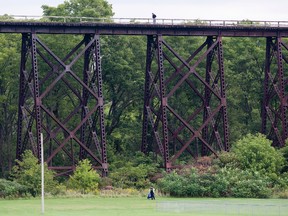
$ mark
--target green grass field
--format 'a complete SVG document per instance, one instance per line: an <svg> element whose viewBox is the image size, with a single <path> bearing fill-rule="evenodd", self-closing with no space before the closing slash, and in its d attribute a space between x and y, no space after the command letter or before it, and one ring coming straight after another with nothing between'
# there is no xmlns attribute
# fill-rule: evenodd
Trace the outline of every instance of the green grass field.
<svg viewBox="0 0 288 216"><path fill-rule="evenodd" d="M194 216L198 215L202 216L206 215L215 216L233 215L246 216L257 215L265 216L267 215L288 216L288 200L268 199L261 200L257 199L196 199L158 198L154 201L139 197L129 198L95 198L65 198L45 199L45 215L50 216L95 216L99 215L108 216L166 216L174 215L179 216ZM41 215L41 199L31 199L29 200L0 200L0 216L34 216Z"/></svg>

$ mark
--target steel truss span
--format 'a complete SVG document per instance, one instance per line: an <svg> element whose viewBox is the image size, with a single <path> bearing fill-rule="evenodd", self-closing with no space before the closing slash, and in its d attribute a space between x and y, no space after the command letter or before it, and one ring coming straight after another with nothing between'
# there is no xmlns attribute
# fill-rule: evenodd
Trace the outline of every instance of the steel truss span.
<svg viewBox="0 0 288 216"><path fill-rule="evenodd" d="M230 147L225 82L224 59L222 37L266 37L266 57L265 78L263 83L262 132L272 139L274 145L279 147L283 146L288 136L287 119L287 62L288 46L283 42L283 38L288 36L288 27L222 26L176 25L161 25L98 23L40 23L0 22L0 33L22 33L22 43L20 71L18 119L17 158L20 158L25 149L31 149L40 160L40 133L44 134L45 159L50 169L56 170L59 175L65 175L73 171L78 161L88 157L92 162L94 167L102 171L104 177L108 172L108 161L106 149L106 138L103 106L104 102L100 50L100 35L147 35L147 41L145 83L143 114L142 140L141 151L146 152L153 151L163 157L164 167L168 171L178 166L177 161L190 157L195 158L205 155L216 154L223 150L228 151ZM82 39L75 44L68 53L61 57L50 49L48 44L38 37L42 34L73 34L82 35ZM190 55L186 58L180 56L170 43L166 42L166 36L203 36L203 42L198 48L189 51ZM66 101L66 109L70 107L69 113L64 113L57 99ZM177 100L181 96L187 98L185 102Z"/></svg>
<svg viewBox="0 0 288 216"><path fill-rule="evenodd" d="M61 172L60 174L68 174L75 169L78 160L89 158L95 168L101 169L104 176L107 175L108 169L107 163L106 144L103 103L101 63L100 59L100 40L99 35L95 35L86 34L83 39L62 59L52 52L46 44L38 38L37 34L25 33L22 36L22 43L18 116L18 126L17 157L18 159L26 148L32 149L33 153L40 158L40 137L41 131L44 135L44 141L45 151L47 151L45 160L49 168ZM57 101L59 98L66 101L65 107L70 107L69 113L63 113L63 110Z"/></svg>

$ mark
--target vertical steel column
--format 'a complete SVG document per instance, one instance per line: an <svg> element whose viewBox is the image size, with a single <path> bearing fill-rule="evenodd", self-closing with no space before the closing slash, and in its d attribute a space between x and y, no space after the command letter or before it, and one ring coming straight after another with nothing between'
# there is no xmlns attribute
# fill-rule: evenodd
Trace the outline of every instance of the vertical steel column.
<svg viewBox="0 0 288 216"><path fill-rule="evenodd" d="M226 95L225 88L224 69L224 60L223 53L222 38L223 37L219 36L218 53L218 61L220 77L220 82L221 100L222 108L221 108L223 123L223 130L224 146L224 150L227 151L228 151L230 147L229 144L229 140L228 123L227 108Z"/></svg>
<svg viewBox="0 0 288 216"><path fill-rule="evenodd" d="M150 101L150 76L152 59L153 47L153 36L148 34L147 39L146 58L146 65L145 78L144 97L143 117L142 130L142 140L141 151L145 153L147 153L148 143L147 144L148 126L148 120L149 122L148 112L146 108L147 107L149 107Z"/></svg>
<svg viewBox="0 0 288 216"><path fill-rule="evenodd" d="M282 48L287 50L287 46L283 43L281 37L268 37L266 41L266 51L265 70L264 89L264 93L262 106L262 133L266 134L269 139L273 140L273 145L276 146L283 147L287 138L288 134L287 113L287 102L285 94L285 78L283 64L283 55ZM272 68L272 64L276 66L276 70Z"/></svg>
<svg viewBox="0 0 288 216"><path fill-rule="evenodd" d="M32 67L34 79L34 103L35 109L34 107L35 113L36 126L36 130L37 150L37 155L39 160L41 157L41 115L40 111L41 111L40 107L42 102L41 102L39 86L39 76L38 72L37 55L37 49L36 45L37 41L37 37L35 33L32 33L32 47L31 45L32 51Z"/></svg>
<svg viewBox="0 0 288 216"><path fill-rule="evenodd" d="M103 176L107 176L108 172L108 164L107 155L106 140L106 136L104 118L104 105L103 92L102 87L103 89L102 70L101 64L100 45L100 38L99 34L94 36L95 42L95 54L96 72L97 76L98 92L98 102L99 108L100 128L100 132L102 148L101 156L102 170L102 174Z"/></svg>
<svg viewBox="0 0 288 216"><path fill-rule="evenodd" d="M203 122L204 122L208 119L209 115L209 111L210 99L211 95L210 90L207 85L206 87L205 85L204 96L204 105L203 118ZM210 76L212 68L213 54L213 52L209 52L206 58L206 73L205 80L208 85L210 85L211 76ZM208 126L205 126L202 131L202 137L206 140L208 140L209 135ZM209 37L207 37L207 49L209 49L213 43L213 37L211 36ZM207 147L204 145L202 145L202 150L201 148L202 153L200 154L205 155L207 154Z"/></svg>
<svg viewBox="0 0 288 216"><path fill-rule="evenodd" d="M83 81L88 87L88 82L89 64L90 60L89 58L91 50L91 48L90 48L86 50L84 54L84 60L83 77ZM81 121L83 121L86 117L86 109L88 101L88 90L83 85L82 89L81 116ZM85 122L81 127L80 141L83 143L87 143L85 142L86 136L86 129L87 125ZM80 146L79 159L82 160L86 158L87 153L82 146L81 148ZM85 46L87 46L89 44L91 35L85 35L84 39L85 41Z"/></svg>
<svg viewBox="0 0 288 216"><path fill-rule="evenodd" d="M278 36L277 41L277 60L278 72L280 80L279 82L280 94L280 113L281 117L282 133L282 139L284 143L287 137L287 102L285 96L285 84L284 77L283 64L282 45L282 38Z"/></svg>
<svg viewBox="0 0 288 216"><path fill-rule="evenodd" d="M24 72L26 69L27 54L29 49L29 43L28 34L24 33L23 35L22 33L22 40L21 55L20 72L19 89L19 93L18 112L18 119L17 138L16 157L16 159L20 159L21 154L23 153L22 151L23 145L22 141L23 123L23 114L22 109L24 105L25 99L25 77Z"/></svg>
<svg viewBox="0 0 288 216"><path fill-rule="evenodd" d="M164 59L163 55L162 44L163 38L162 40L162 35L158 35L157 40L157 45L158 65L158 72L159 76L160 94L161 108L162 128L163 143L164 155L164 165L166 170L169 171L171 167L171 163L169 161L169 154L168 135L168 130L167 111L167 98L165 93L164 74L164 67L163 63Z"/></svg>

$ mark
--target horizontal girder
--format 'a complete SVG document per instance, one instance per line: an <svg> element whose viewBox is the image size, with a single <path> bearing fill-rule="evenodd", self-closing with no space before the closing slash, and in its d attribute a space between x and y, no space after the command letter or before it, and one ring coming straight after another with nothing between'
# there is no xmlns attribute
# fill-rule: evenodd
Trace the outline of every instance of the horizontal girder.
<svg viewBox="0 0 288 216"><path fill-rule="evenodd" d="M288 37L288 27L268 26L245 26L209 26L193 24L179 24L175 25L157 24L130 24L108 23L82 23L38 22L0 22L0 33L30 33L53 34L89 34L112 35L155 35L159 34L163 35L184 36L212 36L233 37Z"/></svg>

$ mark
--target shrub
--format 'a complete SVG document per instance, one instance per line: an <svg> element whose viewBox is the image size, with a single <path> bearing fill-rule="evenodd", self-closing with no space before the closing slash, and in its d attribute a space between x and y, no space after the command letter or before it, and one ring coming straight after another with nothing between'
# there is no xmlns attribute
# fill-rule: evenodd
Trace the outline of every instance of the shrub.
<svg viewBox="0 0 288 216"><path fill-rule="evenodd" d="M273 147L271 146L272 142L264 137L264 135L260 134L253 135L249 134L247 136L237 142L232 148L232 152L235 153L241 169L243 170L248 169L254 172L259 172L263 174L273 176L273 174L278 175L280 172L284 164L284 158L282 154Z"/></svg>
<svg viewBox="0 0 288 216"><path fill-rule="evenodd" d="M237 159L236 154L232 152L226 152L224 151L218 154L217 165L219 165L221 167L237 167L239 163Z"/></svg>
<svg viewBox="0 0 288 216"><path fill-rule="evenodd" d="M151 183L150 182L148 178L151 168L149 165L141 164L137 166L134 166L132 162L127 162L125 166L114 170L114 171L110 173L110 177L112 181L114 187L123 188L130 188L143 189L149 187Z"/></svg>
<svg viewBox="0 0 288 216"><path fill-rule="evenodd" d="M28 189L27 187L18 183L14 181L4 180L6 179L0 179L0 198L8 198L6 197L14 198L21 197L25 196L29 194Z"/></svg>
<svg viewBox="0 0 288 216"><path fill-rule="evenodd" d="M76 169L72 176L70 176L68 183L68 187L77 190L81 191L83 193L98 193L98 186L100 179L100 175L93 169L91 164L89 160L87 159L83 159L85 160L80 161L76 168Z"/></svg>
<svg viewBox="0 0 288 216"><path fill-rule="evenodd" d="M164 177L158 181L158 186L161 191L172 196L176 196L201 197L226 197L265 198L271 196L272 192L271 188L269 188L270 184L270 178L266 178L259 173L253 173L248 170L244 171L239 169L222 168L215 173L209 171L203 174L199 174L195 169L191 169L190 174L179 175L174 171L168 174L164 175Z"/></svg>
<svg viewBox="0 0 288 216"><path fill-rule="evenodd" d="M30 150L27 150L23 153L22 157L22 161L18 160L15 160L17 164L13 167L12 171L12 175L15 181L19 182L18 183L27 187L29 192L32 196L36 196L40 194L41 192L41 166L38 162L38 160L33 154ZM45 192L49 192L53 190L57 184L57 182L53 180L54 176L54 172L50 170L49 171L46 163L44 167L45 183Z"/></svg>
<svg viewBox="0 0 288 216"><path fill-rule="evenodd" d="M218 176L224 179L228 184L226 188L227 196L233 197L250 198L266 198L270 197L272 193L272 189L270 187L271 183L270 178L266 177L260 173L258 172L253 172L250 170L244 170L236 169L224 168L219 171Z"/></svg>

